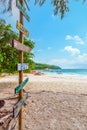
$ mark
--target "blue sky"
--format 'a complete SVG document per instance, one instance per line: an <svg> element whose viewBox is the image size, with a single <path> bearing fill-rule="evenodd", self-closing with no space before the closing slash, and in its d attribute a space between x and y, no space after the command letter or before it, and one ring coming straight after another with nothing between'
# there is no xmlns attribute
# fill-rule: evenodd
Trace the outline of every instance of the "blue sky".
<svg viewBox="0 0 87 130"><path fill-rule="evenodd" d="M87 68L87 3L83 4L82 5L82 0L80 0L77 2L74 0L70 0L69 4L68 5L70 10L67 14L66 12L64 19L63 17L63 20L60 19L60 14L56 16L53 15L53 8L51 4L50 5L50 0L47 0L45 4L41 7L37 6L39 5L34 6L34 0L33 1L31 0L30 5L29 3L30 11L31 12L27 11L31 19L29 23L24 17L24 26L26 27L30 34L29 39L33 40L35 43L35 47L32 51L35 55L34 60L37 62L42 63L46 63L56 65L58 65L63 68ZM19 11L15 5L15 0L13 2L13 16L9 16L8 18L8 14L2 15L1 14L1 18L5 18L7 23L11 24L14 31L15 30L17 33L18 31L16 28L16 21L19 20Z"/></svg>

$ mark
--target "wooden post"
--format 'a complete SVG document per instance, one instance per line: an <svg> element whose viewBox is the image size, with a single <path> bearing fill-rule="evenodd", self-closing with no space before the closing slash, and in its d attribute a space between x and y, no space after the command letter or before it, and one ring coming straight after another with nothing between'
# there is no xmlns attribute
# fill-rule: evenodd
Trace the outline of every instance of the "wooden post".
<svg viewBox="0 0 87 130"><path fill-rule="evenodd" d="M19 130L23 130L23 125L22 121L23 115L22 109L21 108L19 115ZM23 82L23 70L22 70L20 71L19 72L19 84ZM19 63L23 63L23 51L20 51L19 54ZM20 22L23 26L24 22L23 19L23 15L21 11L20 12ZM23 34L24 33L20 32L20 40L19 38L20 42L21 43L23 44ZM23 91L22 89L19 93L19 99L20 101L23 96ZM24 7L24 0L20 0L21 5Z"/></svg>

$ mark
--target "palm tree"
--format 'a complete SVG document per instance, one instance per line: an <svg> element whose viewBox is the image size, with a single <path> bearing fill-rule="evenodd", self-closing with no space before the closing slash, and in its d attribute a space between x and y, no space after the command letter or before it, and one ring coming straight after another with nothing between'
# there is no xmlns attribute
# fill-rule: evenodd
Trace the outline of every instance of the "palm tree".
<svg viewBox="0 0 87 130"><path fill-rule="evenodd" d="M69 0L51 0L51 4L53 5L54 9L54 15L57 15L59 12L61 14L61 18L63 18L65 14L65 13L69 11L69 9L67 5L69 2ZM0 0L0 4L4 4L1 6L3 6L2 13L8 12L12 11L12 4L13 0ZM34 0L34 3L35 5L38 4L41 6L45 3L46 0ZM27 1L29 3L30 0L24 0L28 8ZM86 2L86 0L81 0L84 2L82 3ZM1 7L0 10L1 12ZM21 1L22 0L20 0L20 1ZM77 1L78 0L76 0L76 1ZM28 9L29 11L29 8Z"/></svg>
<svg viewBox="0 0 87 130"><path fill-rule="evenodd" d="M54 15L57 15L59 12L61 14L61 18L63 18L66 11L67 13L69 10L68 6L67 8L68 0L51 0L51 4L53 5L54 9ZM13 0L0 0L0 3L4 5L1 6L3 6L2 13L8 12L12 11L12 4ZM38 4L41 6L45 3L46 0L34 0L34 3L35 5ZM24 0L27 5L27 1L29 3L30 0ZM7 3L7 1L8 1L8 2Z"/></svg>

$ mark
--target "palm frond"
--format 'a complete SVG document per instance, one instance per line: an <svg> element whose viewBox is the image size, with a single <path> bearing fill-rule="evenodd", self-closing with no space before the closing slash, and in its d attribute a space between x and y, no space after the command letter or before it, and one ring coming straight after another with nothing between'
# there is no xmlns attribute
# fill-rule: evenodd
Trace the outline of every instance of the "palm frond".
<svg viewBox="0 0 87 130"><path fill-rule="evenodd" d="M63 18L66 12L68 12L69 10L68 6L67 6L69 2L69 0L50 0L51 1L51 3L53 6L54 7L54 15L57 15L59 13L61 14L61 18ZM12 2L13 2L13 0L0 0L0 3L3 3L3 11L2 11L4 14L5 12L11 12L12 11ZM46 0L34 0L36 6L36 4L39 4L39 6L42 6L45 3ZM26 5L28 7L28 4L29 4L30 0L25 0L26 1ZM82 0L83 2L86 2L86 0ZM8 3L6 4L6 3ZM8 1L8 2L7 2ZM28 3L28 4L27 3ZM28 8L29 9L29 8Z"/></svg>

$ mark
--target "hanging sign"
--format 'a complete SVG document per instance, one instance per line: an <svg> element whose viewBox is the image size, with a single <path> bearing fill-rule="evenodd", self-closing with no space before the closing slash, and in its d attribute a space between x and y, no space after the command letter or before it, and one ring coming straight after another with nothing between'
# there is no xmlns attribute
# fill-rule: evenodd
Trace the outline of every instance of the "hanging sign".
<svg viewBox="0 0 87 130"><path fill-rule="evenodd" d="M17 20L16 27L17 29L27 36L29 36L29 31L28 33L27 29L25 29L23 25L19 22Z"/></svg>
<svg viewBox="0 0 87 130"><path fill-rule="evenodd" d="M18 115L22 107L26 101L28 97L28 93L26 93L24 97L23 95L23 98L14 106L13 111L13 115L15 119Z"/></svg>
<svg viewBox="0 0 87 130"><path fill-rule="evenodd" d="M12 47L16 49L21 51L28 52L28 54L31 50L32 49L27 46L23 44L22 44L19 42L15 40L12 40Z"/></svg>
<svg viewBox="0 0 87 130"><path fill-rule="evenodd" d="M29 22L30 20L30 19L27 13L26 14L26 9L22 6L19 0L16 0L16 5L17 7L22 13Z"/></svg>
<svg viewBox="0 0 87 130"><path fill-rule="evenodd" d="M17 69L18 71L23 70L29 69L28 68L28 63L22 63L24 64L19 63L18 65L17 63Z"/></svg>
<svg viewBox="0 0 87 130"><path fill-rule="evenodd" d="M29 78L26 78L24 81L15 88L15 94L19 92L26 84L29 80Z"/></svg>

